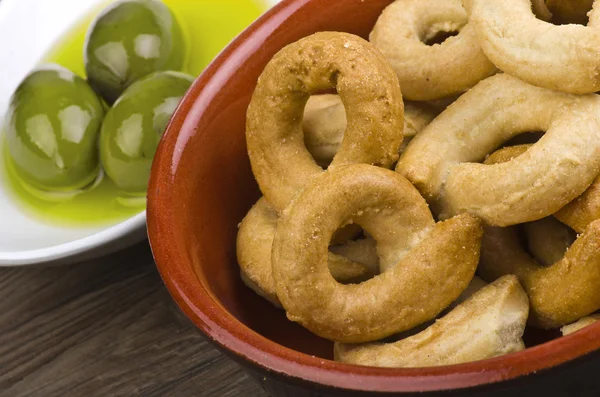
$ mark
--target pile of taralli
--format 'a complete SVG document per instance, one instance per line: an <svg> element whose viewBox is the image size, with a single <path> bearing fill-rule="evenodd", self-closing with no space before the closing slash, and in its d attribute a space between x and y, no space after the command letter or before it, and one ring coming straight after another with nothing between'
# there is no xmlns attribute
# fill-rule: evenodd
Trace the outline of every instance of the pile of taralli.
<svg viewBox="0 0 600 397"><path fill-rule="evenodd" d="M286 311L287 317L334 344L334 359L345 363L386 367L415 367L447 365L485 359L525 349L522 336L527 326L571 333L597 320L591 315L600 309L600 102L600 26L600 1L460 0L397 0L385 9L370 34L370 42L348 33L320 32L285 47L270 60L260 77L247 112L246 139L253 172L263 195L240 224L236 251L243 281L258 294Z"/></svg>

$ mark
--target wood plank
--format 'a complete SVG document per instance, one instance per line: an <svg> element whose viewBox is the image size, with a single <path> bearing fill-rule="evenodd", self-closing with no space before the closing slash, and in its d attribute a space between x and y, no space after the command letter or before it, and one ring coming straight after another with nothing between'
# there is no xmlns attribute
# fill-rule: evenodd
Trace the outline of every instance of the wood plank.
<svg viewBox="0 0 600 397"><path fill-rule="evenodd" d="M42 268L0 269L0 396L160 396L265 396L258 385L235 364L206 342L203 336L178 309L168 294L155 268L148 244L144 243L130 249L101 259L66 267Z"/></svg>

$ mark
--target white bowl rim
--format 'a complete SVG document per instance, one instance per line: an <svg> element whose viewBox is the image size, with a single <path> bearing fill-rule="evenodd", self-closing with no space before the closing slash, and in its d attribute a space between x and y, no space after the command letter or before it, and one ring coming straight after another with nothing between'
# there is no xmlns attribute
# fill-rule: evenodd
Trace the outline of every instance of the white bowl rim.
<svg viewBox="0 0 600 397"><path fill-rule="evenodd" d="M115 225L88 236L65 243L39 249L8 252L0 252L0 266L18 266L38 264L56 261L62 259L80 254L105 245L110 242L124 237L139 229L146 229L146 210L125 220Z"/></svg>

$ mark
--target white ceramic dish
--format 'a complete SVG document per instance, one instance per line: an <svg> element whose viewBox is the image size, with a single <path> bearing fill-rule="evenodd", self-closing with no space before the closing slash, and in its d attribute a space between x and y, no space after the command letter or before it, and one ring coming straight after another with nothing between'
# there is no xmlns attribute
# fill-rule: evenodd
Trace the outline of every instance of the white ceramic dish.
<svg viewBox="0 0 600 397"><path fill-rule="evenodd" d="M40 264L67 264L108 254L136 243L146 238L146 215L144 211L124 221L99 227L68 227L49 224L27 215L9 196L5 189L4 175L0 172L0 266L18 266ZM23 77L33 68L53 44L75 23L85 14L105 0L0 0L0 124L5 113L10 96ZM3 164L2 153L2 139L0 139L0 164ZM269 0L268 3L273 4L279 0Z"/></svg>

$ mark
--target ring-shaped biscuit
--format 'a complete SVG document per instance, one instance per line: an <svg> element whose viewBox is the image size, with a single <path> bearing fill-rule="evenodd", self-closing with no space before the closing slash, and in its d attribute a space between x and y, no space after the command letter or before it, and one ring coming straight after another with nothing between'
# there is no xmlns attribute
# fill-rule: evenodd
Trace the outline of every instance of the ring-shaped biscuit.
<svg viewBox="0 0 600 397"><path fill-rule="evenodd" d="M554 214L555 217L565 224L569 226L577 232L582 233L590 223L600 218L600 177L597 177L586 191L580 196L571 202Z"/></svg>
<svg viewBox="0 0 600 397"><path fill-rule="evenodd" d="M588 225L592 222L600 218L600 177L597 177L586 191L581 195L566 205L554 214L557 219L574 230L578 233L583 233ZM517 157L526 152L531 147L530 143L503 148L493 153L486 159L485 164L492 164L505 162ZM559 245L563 247L564 243Z"/></svg>
<svg viewBox="0 0 600 397"><path fill-rule="evenodd" d="M531 10L531 0L505 0L501 1L479 0L469 0L470 4L469 24L474 27L481 47L486 56L501 70L531 84L550 89L577 94L590 93L600 91L600 14L600 1L595 1L587 26L571 24L558 26L538 19Z"/></svg>
<svg viewBox="0 0 600 397"><path fill-rule="evenodd" d="M540 265L521 247L514 228L506 228L486 227L482 244L481 261L478 272L485 280L489 281L506 274L516 274L525 288L531 303L531 316L529 322L533 325L545 328L554 328L568 324L600 309L600 292L596 286L600 279L600 252L596 252L600 246L600 221L593 223L574 243L569 244L573 236L566 230L566 226L561 227L552 222L553 218L548 217L529 225L528 241L532 254L538 254L536 259L546 261ZM523 154L532 145L522 145L501 149L488 157L486 163L504 162ZM544 236L535 235L545 241L538 243L539 247L531 247L531 232L544 233ZM557 251L564 251L568 243L570 248L562 255Z"/></svg>
<svg viewBox="0 0 600 397"><path fill-rule="evenodd" d="M247 112L246 138L252 169L263 194L276 210L281 211L296 193L323 170L314 160L306 148L302 128L303 111L310 94L335 87L347 110L347 127L341 147L335 156L329 168L334 169L339 166L360 163L390 167L398 158L398 151L403 139L403 102L398 80L394 72L380 52L362 38L347 33L321 32L302 39L285 47L272 58L259 78Z"/></svg>
<svg viewBox="0 0 600 397"><path fill-rule="evenodd" d="M386 339L397 341L417 334L426 329L432 325L459 305L464 302L484 287L489 284L477 276L474 276L459 297L433 319L423 323L418 326L394 335Z"/></svg>
<svg viewBox="0 0 600 397"><path fill-rule="evenodd" d="M311 96L306 105L304 114L303 125L304 136L306 147L319 165L326 166L331 162L341 145L347 125L345 108L339 95L331 94ZM404 101L404 127L403 132L404 138L400 149L400 153L415 135L427 126L439 113L432 107L424 103L409 102Z"/></svg>
<svg viewBox="0 0 600 397"><path fill-rule="evenodd" d="M477 215L491 225L506 226L537 220L552 214L584 192L600 172L600 96L593 94L581 96L562 93L533 86L505 74L488 78L463 95L413 139L401 157L396 170L412 181L443 219L458 213L467 212ZM502 164L487 165L477 163L511 138L526 131L546 131L542 138L522 155Z"/></svg>
<svg viewBox="0 0 600 397"><path fill-rule="evenodd" d="M289 319L299 323L317 335L335 341L355 343L377 340L414 327L434 317L458 297L472 278L479 258L481 223L476 217L465 214L429 228L422 227L434 223L425 201L409 181L392 171L368 165L351 165L324 173L316 178L296 196L281 214L273 244L272 264L277 293ZM381 265L389 264L382 273L360 284L343 285L336 282L327 268L328 243L338 226L348 222L358 223L376 240Z"/></svg>
<svg viewBox="0 0 600 397"><path fill-rule="evenodd" d="M480 277L489 282L509 273L518 277L529 297L531 306L529 325L547 329L556 328L573 322L600 309L600 238L600 221L595 221L589 225L585 232L578 237L561 260L548 267L541 266L523 249L513 228L486 227L483 239L480 264L478 270Z"/></svg>
<svg viewBox="0 0 600 397"><path fill-rule="evenodd" d="M411 100L433 100L464 92L481 80L495 73L497 69L486 57L480 47L474 30L468 23L468 18L460 0L397 0L383 11L370 35L370 40L390 62L399 78L403 96ZM450 37L440 44L428 45L425 43L441 32L457 32L458 36Z"/></svg>
<svg viewBox="0 0 600 397"><path fill-rule="evenodd" d="M525 237L529 251L538 262L544 266L549 266L561 260L568 249L576 239L576 235L574 231L551 216L539 220L523 224ZM530 144L523 144L519 145L504 147L491 154L483 164L495 164L509 161L525 153L532 145Z"/></svg>
<svg viewBox="0 0 600 397"><path fill-rule="evenodd" d="M539 19L543 21L549 22L553 19L553 15L549 8L546 0L531 0L531 9L534 15ZM469 15L471 12L472 4L474 0L462 0L463 6ZM575 0L578 1L590 1L588 0ZM570 1L572 0L565 0Z"/></svg>
<svg viewBox="0 0 600 397"><path fill-rule="evenodd" d="M527 297L515 276L506 276L482 288L465 301L453 309L446 315L419 333L392 343L383 343L379 342L356 345L334 343L334 358L344 363L379 367L419 367L449 365L480 360L495 357L524 349L522 338L528 314L529 305Z"/></svg>
<svg viewBox="0 0 600 397"><path fill-rule="evenodd" d="M241 277L245 284L259 295L278 307L281 306L275 290L275 282L272 275L271 256L273 241L279 216L270 206L263 196L251 209L240 224L237 237L236 248ZM343 252L343 254L335 254L330 252L328 256L328 267L333 277L340 282L358 282L368 279L379 272L377 254L371 246L375 243L369 240L368 242L352 242L351 246L342 245L337 247L338 252Z"/></svg>

